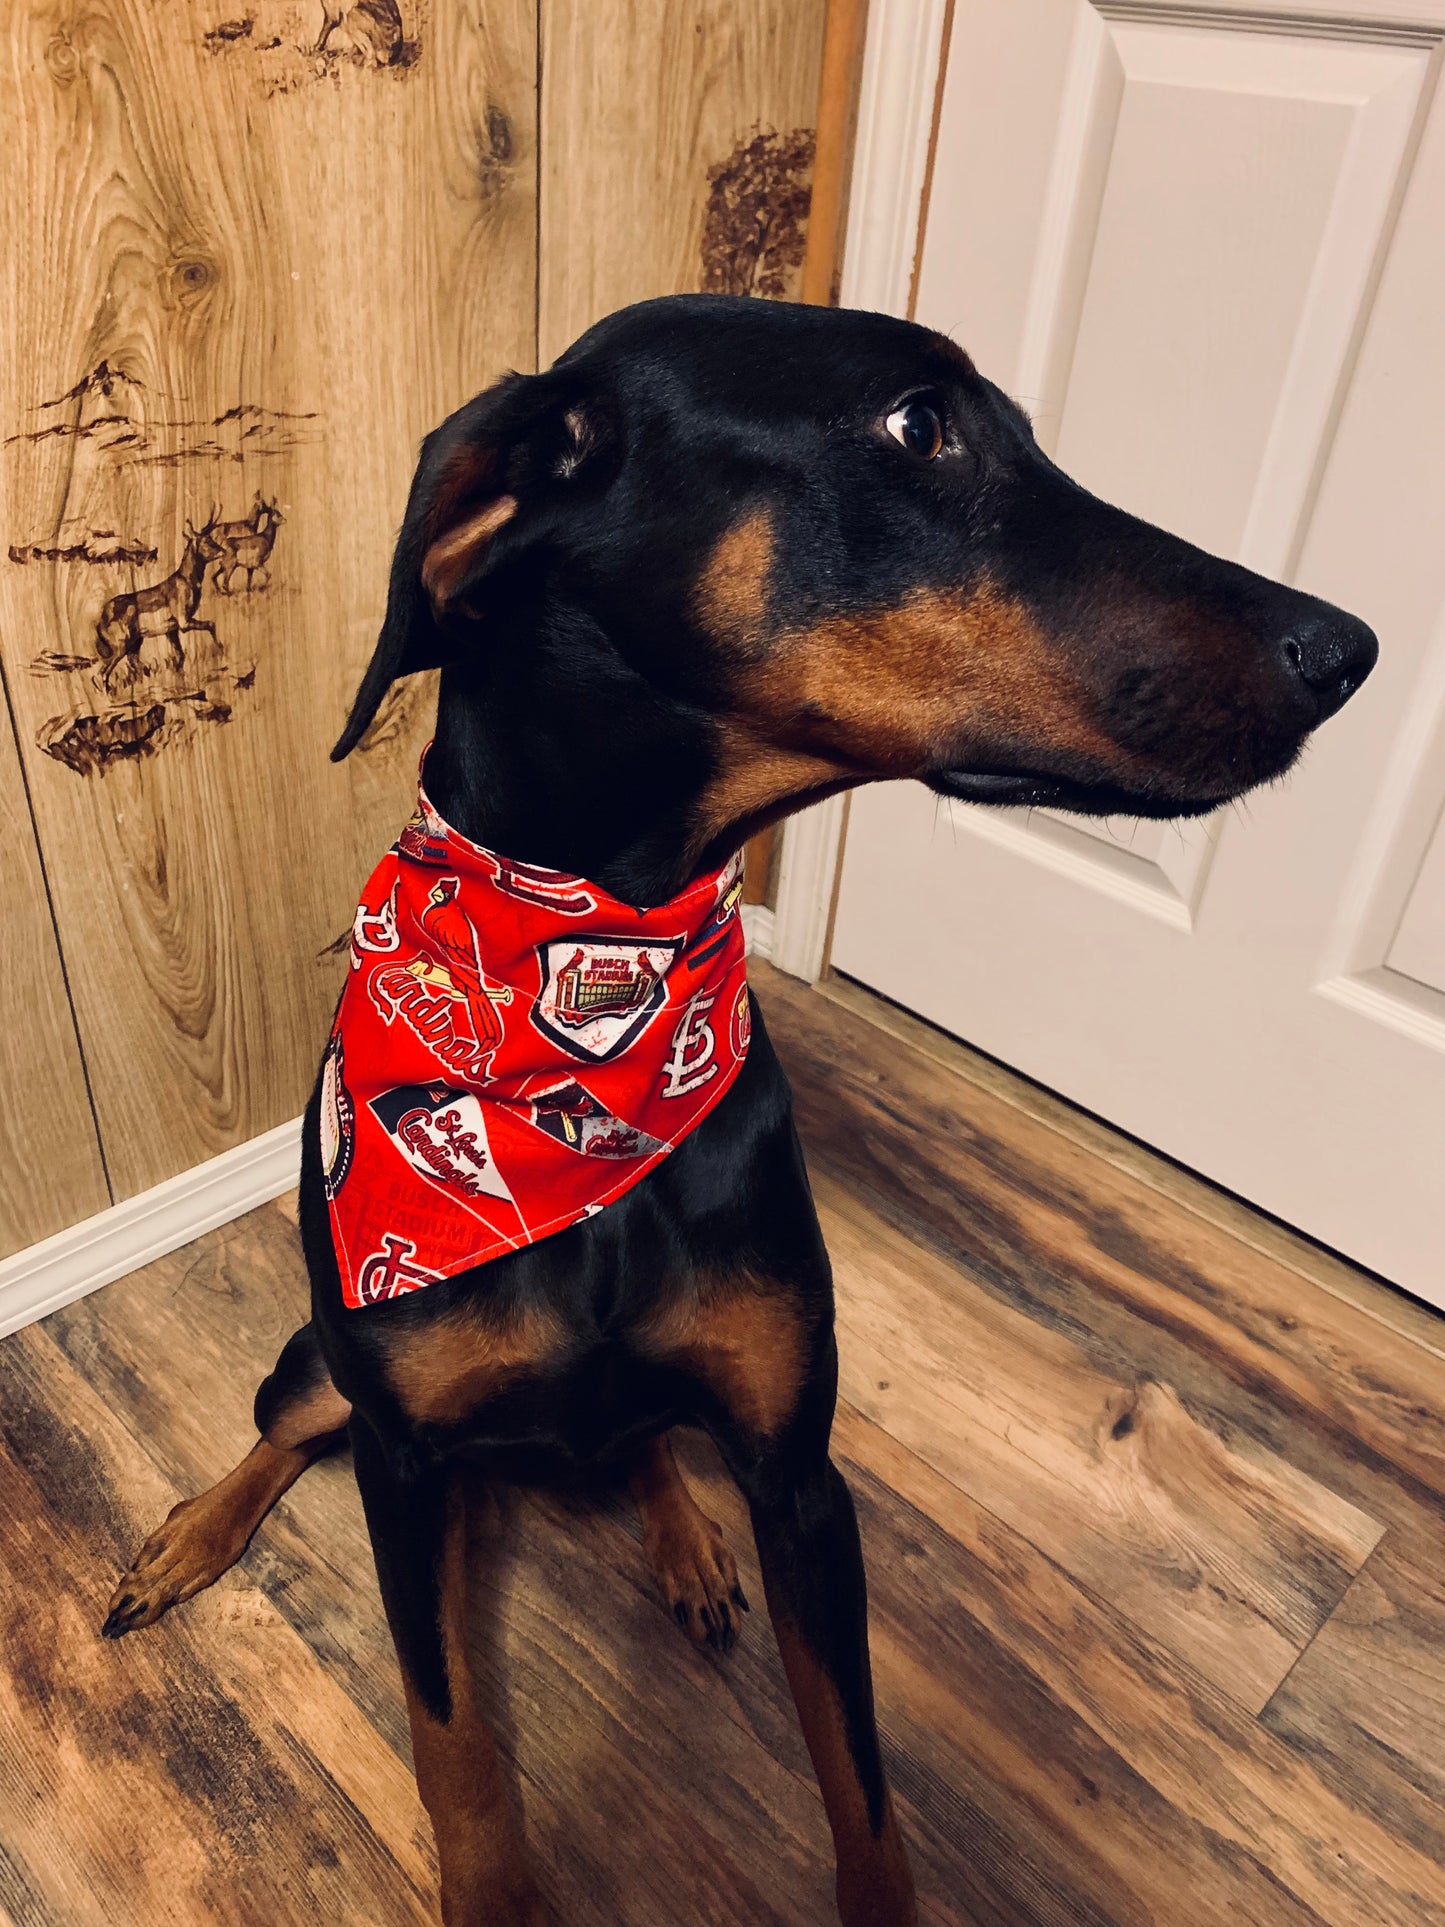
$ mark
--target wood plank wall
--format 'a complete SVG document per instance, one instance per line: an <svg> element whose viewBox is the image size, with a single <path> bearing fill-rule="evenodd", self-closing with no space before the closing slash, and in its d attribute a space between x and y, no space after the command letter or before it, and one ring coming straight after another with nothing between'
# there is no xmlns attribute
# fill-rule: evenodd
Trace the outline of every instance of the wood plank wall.
<svg viewBox="0 0 1445 1927"><path fill-rule="evenodd" d="M8 728L0 729L0 1251L39 1241L67 1224L103 1209L109 1198L74 1025L53 930L14 737Z"/></svg>
<svg viewBox="0 0 1445 1927"><path fill-rule="evenodd" d="M542 118L538 353L548 363L596 319L633 300L687 289L795 298L801 284L826 7L825 0L545 0L542 12Z"/></svg>
<svg viewBox="0 0 1445 1927"><path fill-rule="evenodd" d="M505 368L534 369L610 308L653 293L706 286L791 296L799 275L826 0L150 0L14 0L0 24L0 143L9 203L0 249L0 335L8 368L0 444L0 662L14 731L0 740L0 829L6 833L0 1037L1 1256L298 1114L345 965L335 951L364 876L403 816L432 696L424 680L399 690L361 751L338 769L326 759L374 638L390 551L420 435Z"/></svg>

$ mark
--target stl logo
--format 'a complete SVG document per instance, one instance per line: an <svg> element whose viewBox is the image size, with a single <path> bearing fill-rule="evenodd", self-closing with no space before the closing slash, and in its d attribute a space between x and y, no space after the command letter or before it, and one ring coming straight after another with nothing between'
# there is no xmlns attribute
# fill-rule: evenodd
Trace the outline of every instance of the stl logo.
<svg viewBox="0 0 1445 1927"><path fill-rule="evenodd" d="M716 1000L716 993L706 994L699 992L686 1005L673 1035L671 1052L664 1064L663 1098L673 1098L689 1094L709 1081L717 1074L719 1066L716 1060L716 1037L705 1016Z"/></svg>
<svg viewBox="0 0 1445 1927"><path fill-rule="evenodd" d="M596 898L576 879L567 874L498 857L495 881L499 889L521 900L549 908L568 916L587 914L596 908Z"/></svg>
<svg viewBox="0 0 1445 1927"><path fill-rule="evenodd" d="M413 1241L393 1233L382 1235L382 1250L369 1256L362 1268L358 1282L358 1296L362 1305L372 1304L408 1293L437 1280L441 1274L415 1263L416 1247Z"/></svg>
<svg viewBox="0 0 1445 1927"><path fill-rule="evenodd" d="M351 969L356 970L362 967L363 954L388 954L396 951L401 943L396 918L397 885L393 884L390 895L375 912L370 909L363 898L354 915L350 961Z"/></svg>

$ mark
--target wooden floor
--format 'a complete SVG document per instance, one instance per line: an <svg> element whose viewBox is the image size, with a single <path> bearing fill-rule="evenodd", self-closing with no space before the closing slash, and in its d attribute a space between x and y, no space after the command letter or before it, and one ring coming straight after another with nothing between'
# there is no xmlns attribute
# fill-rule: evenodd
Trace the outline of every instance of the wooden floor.
<svg viewBox="0 0 1445 1927"><path fill-rule="evenodd" d="M790 1074L838 1282L844 1396L835 1445L857 1499L870 1572L877 1695L890 1770L933 1927L1427 1927L1445 1916L1445 1326L1327 1260L1313 1266L1290 1237L902 1019L888 1035L843 1002L759 969L761 994ZM115 1572L172 1502L216 1478L249 1445L252 1389L305 1309L297 1238L285 1204L262 1209L0 1344L0 1922L12 1927L363 1927L434 1921L434 1857L411 1779L401 1697L347 1461L314 1467L216 1590L117 1646L95 1636ZM634 1520L621 1502L504 1496L490 1527L480 1645L541 1879L561 1927L803 1927L832 1921L825 1826L764 1617L727 1661L692 1651L654 1602ZM740 1505L700 1441L683 1455L761 1597Z"/></svg>

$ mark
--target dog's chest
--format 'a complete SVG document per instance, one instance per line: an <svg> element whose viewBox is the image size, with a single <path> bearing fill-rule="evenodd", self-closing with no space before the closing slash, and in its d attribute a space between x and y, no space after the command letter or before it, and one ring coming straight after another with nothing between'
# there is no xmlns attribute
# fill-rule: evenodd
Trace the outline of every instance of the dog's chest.
<svg viewBox="0 0 1445 1927"><path fill-rule="evenodd" d="M622 1462L640 1442L673 1424L701 1423L705 1416L705 1387L675 1362L648 1357L626 1342L606 1341L562 1363L540 1364L515 1371L464 1409L454 1408L441 1422L452 1448L484 1453L498 1470L519 1478L573 1472Z"/></svg>
<svg viewBox="0 0 1445 1927"><path fill-rule="evenodd" d="M771 1434L792 1411L806 1372L816 1311L793 1290L752 1281L707 1289L681 1285L609 1321L609 1329L566 1318L557 1305L543 1303L503 1320L476 1309L432 1322L392 1348L387 1375L409 1421L449 1447L530 1451L569 1469L608 1462L668 1425L734 1423L751 1433Z"/></svg>

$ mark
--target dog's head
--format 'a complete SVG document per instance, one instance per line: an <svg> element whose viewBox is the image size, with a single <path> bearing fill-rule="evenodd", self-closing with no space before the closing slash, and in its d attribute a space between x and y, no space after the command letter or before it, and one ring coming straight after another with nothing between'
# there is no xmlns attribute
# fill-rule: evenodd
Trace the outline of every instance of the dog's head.
<svg viewBox="0 0 1445 1927"><path fill-rule="evenodd" d="M1157 816L1197 814L1287 770L1309 733L1356 690L1376 659L1375 637L1353 616L1211 556L1090 496L1041 454L1025 417L947 338L891 317L710 297L680 297L644 303L599 323L544 375L510 377L453 415L425 444L395 558L385 627L336 755L356 744L393 677L440 663L481 702L523 690L568 715L590 679L594 731L628 730L629 703L689 742L698 778L687 799L690 853L699 859L806 799L877 777L912 777L969 800Z"/></svg>

